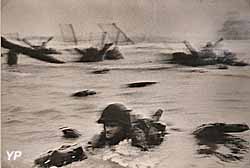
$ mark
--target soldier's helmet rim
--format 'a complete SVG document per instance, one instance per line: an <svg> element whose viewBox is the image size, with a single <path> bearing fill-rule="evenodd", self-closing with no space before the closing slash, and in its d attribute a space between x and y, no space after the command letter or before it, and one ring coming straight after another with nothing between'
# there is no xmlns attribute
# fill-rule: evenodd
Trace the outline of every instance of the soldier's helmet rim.
<svg viewBox="0 0 250 168"><path fill-rule="evenodd" d="M114 104L109 104L103 111L101 116L97 121L97 123L102 124L104 124L108 122L116 122L121 124L128 125L130 124L130 116L129 112L133 111L132 110L127 108L126 106L120 103L112 103Z"/></svg>

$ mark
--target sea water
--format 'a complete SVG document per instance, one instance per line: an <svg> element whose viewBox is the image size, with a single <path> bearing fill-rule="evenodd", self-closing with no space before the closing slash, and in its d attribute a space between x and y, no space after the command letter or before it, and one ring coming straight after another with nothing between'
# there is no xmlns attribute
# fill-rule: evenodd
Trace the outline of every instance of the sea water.
<svg viewBox="0 0 250 168"><path fill-rule="evenodd" d="M234 123L245 123L250 125L250 67L230 67L226 70L219 70L215 66L191 67L169 64L165 62L172 52L185 50L184 45L172 43L142 43L140 44L119 47L126 59L89 63L74 63L67 60L72 60L76 56L66 52L56 58L69 61L64 64L53 64L41 62L23 55L19 55L18 66L8 67L2 56L2 90L1 94L2 102L1 106L2 128L2 163L4 167L17 168L32 167L34 159L49 150L57 148L64 144L80 143L84 146L91 137L101 131L102 126L95 123L102 111L108 104L116 102L123 103L129 108L133 109L132 113L147 117L160 108L164 111L161 121L167 123L167 134L162 144L146 152L141 151L131 146L129 141L123 142L112 150L104 148L87 159L64 167L130 167L141 168L145 167L166 168L191 168L195 167L218 168L229 168L250 167L250 156L249 152L250 132L238 133L237 137L244 141L245 150L240 153L242 160L223 160L217 155L198 154L199 146L196 139L191 134L194 129L201 124L217 122ZM250 56L249 41L225 41L223 47L236 52L238 58L250 63ZM74 140L63 139L59 128L65 126L76 129L83 135L78 139ZM127 83L153 80L156 84L140 88L126 88ZM98 94L79 98L70 97L72 93L86 89L93 90ZM22 151L22 156L15 160L8 161L6 151ZM111 69L107 74L93 74L92 71L106 68ZM229 148L222 145L216 150L224 154L230 153Z"/></svg>

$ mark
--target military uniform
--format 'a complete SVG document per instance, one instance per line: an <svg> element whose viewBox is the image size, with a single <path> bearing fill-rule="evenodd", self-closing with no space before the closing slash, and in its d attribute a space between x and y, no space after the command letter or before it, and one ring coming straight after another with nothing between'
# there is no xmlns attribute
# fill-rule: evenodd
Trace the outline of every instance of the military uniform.
<svg viewBox="0 0 250 168"><path fill-rule="evenodd" d="M147 149L156 145L160 145L162 142L166 133L165 131L166 129L166 125L158 121L155 121L151 119L137 119L132 125L132 135L131 137L132 141L132 145L135 146L142 148L144 150L149 150Z"/></svg>
<svg viewBox="0 0 250 168"><path fill-rule="evenodd" d="M121 141L125 139L131 139L132 141L132 146L140 147L143 150L148 150L148 148L152 147L152 146L161 144L166 133L165 134L166 125L158 121L160 117L155 117L158 119L154 119L155 116L150 119L141 119L135 118L134 121L131 121L131 115L128 113L132 110L127 109L124 105L116 103L110 105L106 108L104 110L100 118L97 122L98 123L102 123L104 124L108 122L117 122L124 126L126 131L122 133L114 138L110 140L105 137L105 132L103 132L98 135L94 136L92 140L88 143L88 148L101 148L107 145L116 145ZM162 110L160 110L160 115L162 114Z"/></svg>
<svg viewBox="0 0 250 168"><path fill-rule="evenodd" d="M116 145L120 142L126 139L131 139L131 144L142 149L143 150L147 150L151 147L161 144L166 133L165 132L166 126L158 121L163 111L159 110L153 115L151 119L140 119L136 118L131 122L131 115L128 113L132 110L127 109L124 105L116 103L112 104L105 108L100 118L97 122L104 124L104 126L110 122L115 122L120 125L121 131L115 134L114 138L107 138L106 135L105 130L98 135L94 136L85 148L86 150L97 148L102 148L108 146ZM87 159L87 156L83 150L82 146L72 145L67 146L63 146L56 150L52 150L46 153L35 160L35 165L42 167L48 167L55 166L60 167L69 164L73 162L82 160ZM65 129L68 131L73 132L69 129Z"/></svg>

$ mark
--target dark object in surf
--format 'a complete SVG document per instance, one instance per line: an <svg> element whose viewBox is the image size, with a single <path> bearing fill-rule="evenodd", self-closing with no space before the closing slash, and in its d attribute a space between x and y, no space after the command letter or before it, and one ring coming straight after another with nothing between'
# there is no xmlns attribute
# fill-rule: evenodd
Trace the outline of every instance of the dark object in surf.
<svg viewBox="0 0 250 168"><path fill-rule="evenodd" d="M131 88L138 87L144 87L150 85L156 84L158 82L137 82L133 83L127 84L127 87Z"/></svg>
<svg viewBox="0 0 250 168"><path fill-rule="evenodd" d="M197 149L197 153L206 157L211 157L213 156L224 162L238 161L243 159L244 158L244 154L248 152L249 148L249 144L250 143L245 140L234 135L230 134L231 133L241 132L249 130L249 129L248 125L244 124L232 124L218 123L215 123L211 124L204 124L198 127L193 133L197 140L197 144L199 148ZM220 150L221 148L222 147L229 150Z"/></svg>
<svg viewBox="0 0 250 168"><path fill-rule="evenodd" d="M170 63L181 64L181 65L192 66L199 66L212 65L221 64L235 66L245 66L250 65L247 63L242 61L238 61L236 54L226 50L221 50L218 54L215 49L219 42L223 41L223 39L221 38L213 44L210 42L200 50L197 51L187 40L183 42L188 50L189 50L190 54L189 54L182 52L176 52L172 54L172 59L170 59Z"/></svg>
<svg viewBox="0 0 250 168"><path fill-rule="evenodd" d="M84 151L82 147L78 145L64 145L59 148L60 149L54 150L48 151L48 152L42 155L37 159L34 161L35 165L37 165L40 167L44 168L48 168L53 166L60 167L64 166L76 161L80 161L88 158Z"/></svg>
<svg viewBox="0 0 250 168"><path fill-rule="evenodd" d="M124 58L122 54L119 50L117 46L116 46L113 48L108 50L105 54L105 55L104 59L111 60L113 60L124 59Z"/></svg>
<svg viewBox="0 0 250 168"><path fill-rule="evenodd" d="M66 138L77 138L81 136L81 135L77 130L65 127L61 127L63 128L59 128L61 129L63 133L63 137Z"/></svg>
<svg viewBox="0 0 250 168"><path fill-rule="evenodd" d="M28 56L32 58L47 62L51 63L55 63L60 64L65 62L58 60L51 56L50 56L42 51L43 50L39 50L32 48L26 47L13 43L9 41L3 37L1 37L1 47L8 49L18 54L23 54Z"/></svg>
<svg viewBox="0 0 250 168"><path fill-rule="evenodd" d="M232 66L245 66L249 65L249 64L243 61L234 61L232 64Z"/></svg>
<svg viewBox="0 0 250 168"><path fill-rule="evenodd" d="M108 49L114 44L112 43L108 43L104 45L103 48L100 49L92 47L85 49L81 50L83 49L75 48L75 52L76 50L80 55L81 53L81 58L76 62L96 62L103 61L104 59L105 54Z"/></svg>
<svg viewBox="0 0 250 168"><path fill-rule="evenodd" d="M17 65L18 60L18 56L17 55L19 54L11 50L7 53L7 63L9 66L16 65Z"/></svg>
<svg viewBox="0 0 250 168"><path fill-rule="evenodd" d="M211 123L209 124L204 124L198 127L192 134L195 135L196 138L217 139L215 138L221 137L228 133L244 132L245 131L249 130L249 126L245 124L235 124L217 123Z"/></svg>
<svg viewBox="0 0 250 168"><path fill-rule="evenodd" d="M90 95L94 95L97 93L95 91L89 90L83 90L85 91L80 91L73 94L71 95L74 97L85 97Z"/></svg>
<svg viewBox="0 0 250 168"><path fill-rule="evenodd" d="M221 64L219 64L217 68L218 69L225 70L223 69L228 69L228 66Z"/></svg>
<svg viewBox="0 0 250 168"><path fill-rule="evenodd" d="M105 69L97 70L91 72L91 73L96 74L104 74L109 72L110 70L106 68Z"/></svg>

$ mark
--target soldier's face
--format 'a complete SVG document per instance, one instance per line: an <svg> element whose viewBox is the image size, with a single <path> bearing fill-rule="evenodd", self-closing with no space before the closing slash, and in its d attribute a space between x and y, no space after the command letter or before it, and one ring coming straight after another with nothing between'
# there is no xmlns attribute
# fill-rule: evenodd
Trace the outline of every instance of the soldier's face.
<svg viewBox="0 0 250 168"><path fill-rule="evenodd" d="M113 138L122 131L122 128L118 123L112 122L108 123L105 123L104 128L106 138L109 139Z"/></svg>

